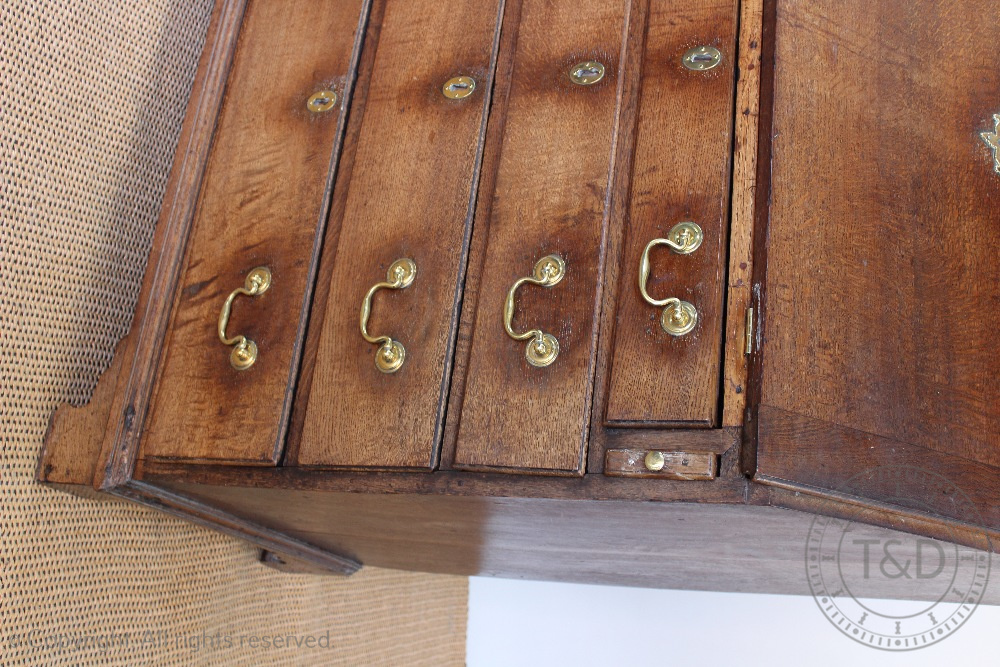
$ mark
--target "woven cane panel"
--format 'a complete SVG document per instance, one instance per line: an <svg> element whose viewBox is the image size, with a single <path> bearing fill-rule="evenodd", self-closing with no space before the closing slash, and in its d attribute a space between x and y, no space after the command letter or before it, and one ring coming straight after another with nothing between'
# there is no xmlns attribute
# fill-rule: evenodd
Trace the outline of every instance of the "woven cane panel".
<svg viewBox="0 0 1000 667"><path fill-rule="evenodd" d="M463 663L467 588L465 579L366 569L350 579L280 574L258 564L256 550L245 544L145 508L118 501L89 501L43 487L33 482L35 464L50 412L60 403L85 404L128 324L134 307L156 217L211 8L207 0L9 0L0 4L0 435L0 665L193 664L443 665ZM329 650L251 647L250 635L324 636L328 633Z"/></svg>

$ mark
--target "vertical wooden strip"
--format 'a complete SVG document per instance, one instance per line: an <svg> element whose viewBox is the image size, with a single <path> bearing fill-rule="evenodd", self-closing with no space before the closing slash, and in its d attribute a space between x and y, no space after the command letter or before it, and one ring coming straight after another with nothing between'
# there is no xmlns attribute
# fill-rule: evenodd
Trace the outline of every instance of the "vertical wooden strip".
<svg viewBox="0 0 1000 667"><path fill-rule="evenodd" d="M150 254L129 332L117 345L112 365L102 376L86 412L100 410L104 417L95 414L94 420L105 428L93 480L95 488L109 490L127 482L131 477L139 452L140 438L148 413L162 341L170 320L172 296L179 278L185 245L197 199L197 187L206 169L218 113L222 104L224 83L230 67L245 6L245 0L221 0L215 6L196 74L154 233ZM53 416L52 430L58 427L59 414ZM110 394L109 402L104 406L98 398ZM46 439L46 450L54 434L50 431ZM101 388L101 383L113 383L110 390Z"/></svg>
<svg viewBox="0 0 1000 667"><path fill-rule="evenodd" d="M763 16L763 0L742 0L739 42L739 75L736 86L735 138L734 144L728 279L722 396L723 400L722 427L739 426L743 424L748 386L748 356L746 352L746 310L753 305L752 295L755 187L757 166L760 99Z"/></svg>
<svg viewBox="0 0 1000 667"><path fill-rule="evenodd" d="M305 466L429 469L435 465L440 439L474 199L499 34L500 3L495 0L487 8L475 1L451 2L391 0L386 4L357 148L335 254L327 255L333 264L319 343L314 363L312 385L295 463ZM399 258L411 258L417 265L416 279L407 289L379 291L374 297L368 331L400 341L407 350L403 366L393 374L381 373L374 364L378 346L365 341L359 331L359 310L369 287L386 279L387 268ZM471 96L449 100L441 87L456 76L469 76L477 82Z"/></svg>
<svg viewBox="0 0 1000 667"><path fill-rule="evenodd" d="M592 385L601 264L618 119L622 41L627 25L627 3L590 0L572 3L547 3L540 0L527 0L521 4L517 43L512 54L513 68L495 189L479 198L492 207L488 227L476 231L488 235L474 322L454 463L455 468L513 470L573 475L582 473ZM534 368L525 361L525 342L510 339L503 328L503 309L508 290L517 279L529 275L537 259L556 252L566 260L567 271L562 283L550 289L526 286L517 293L514 327L519 330L541 329L559 338L559 358L548 368ZM605 78L592 86L572 84L568 72L577 63L593 60L605 65Z"/></svg>
<svg viewBox="0 0 1000 667"><path fill-rule="evenodd" d="M295 376L318 235L322 230L349 90L366 3L362 0L334 3L258 0L247 9L192 227L154 403L143 447L143 456L272 465L279 456ZM260 357L251 369L238 373L229 364L229 350L217 337L216 324L222 304L253 267L266 264L274 276L269 292L258 298L243 297L235 304L226 334L243 334L256 342ZM314 91L333 89L340 98L331 110L314 115L305 106ZM317 39L317 26L322 26L323 39Z"/></svg>
<svg viewBox="0 0 1000 667"><path fill-rule="evenodd" d="M650 6L630 204L616 318L606 421L617 426L715 426L717 422L728 226L727 221L737 3L733 0L693 3L686 0L653 0ZM638 268L647 242L667 236L672 227L683 221L693 221L703 229L704 243L690 255L680 255L663 246L653 248L647 290L654 299L679 298L696 307L699 321L691 332L677 337L665 332L659 323L663 309L649 304L642 298L637 283ZM721 63L708 71L692 70L681 64L685 52L701 45L721 50Z"/></svg>

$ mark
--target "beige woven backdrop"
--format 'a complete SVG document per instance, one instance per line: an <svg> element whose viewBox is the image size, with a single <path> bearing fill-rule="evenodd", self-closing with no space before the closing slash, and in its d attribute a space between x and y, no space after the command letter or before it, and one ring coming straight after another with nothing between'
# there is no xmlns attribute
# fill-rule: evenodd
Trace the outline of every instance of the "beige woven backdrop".
<svg viewBox="0 0 1000 667"><path fill-rule="evenodd" d="M459 664L463 663L467 592L466 579L365 569L350 579L278 574L258 564L255 548L131 503L87 501L45 488L33 482L35 463L50 412L61 402L85 403L130 319L211 6L210 0L7 0L0 4L0 439L0 664L25 664ZM299 650L250 647L249 635L327 635L332 648ZM208 637L231 635L233 646L203 646Z"/></svg>

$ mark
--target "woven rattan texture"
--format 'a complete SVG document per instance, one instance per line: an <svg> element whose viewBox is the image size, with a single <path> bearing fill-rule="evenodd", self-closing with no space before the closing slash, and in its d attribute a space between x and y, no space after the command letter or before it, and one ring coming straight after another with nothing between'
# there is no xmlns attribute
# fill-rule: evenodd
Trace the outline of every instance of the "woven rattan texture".
<svg viewBox="0 0 1000 667"><path fill-rule="evenodd" d="M88 665L93 664L346 664L462 664L467 592L465 579L366 569L349 579L279 574L257 563L255 549L215 533L128 503L88 501L35 484L34 468L49 415L60 402L85 403L130 319L210 10L208 0L8 0L0 4L0 438L0 664ZM251 635L327 636L328 632L330 649L265 648Z"/></svg>

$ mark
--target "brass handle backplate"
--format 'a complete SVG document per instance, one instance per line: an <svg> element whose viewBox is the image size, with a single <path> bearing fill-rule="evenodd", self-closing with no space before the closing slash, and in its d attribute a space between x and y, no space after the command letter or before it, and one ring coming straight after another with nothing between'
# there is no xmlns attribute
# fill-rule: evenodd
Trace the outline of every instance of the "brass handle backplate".
<svg viewBox="0 0 1000 667"><path fill-rule="evenodd" d="M678 298L655 299L647 292L647 283L651 269L649 256L652 248L658 245L668 245L676 254L687 255L698 249L703 241L703 230L694 222L681 222L673 227L665 238L657 238L650 241L645 248L639 265L639 290L644 300L651 305L664 308L660 319L661 327L668 333L675 336L682 336L693 330L697 324L698 314L694 305Z"/></svg>
<svg viewBox="0 0 1000 667"><path fill-rule="evenodd" d="M413 283L417 269L415 262L411 259L403 258L397 260L389 267L386 278L386 282L378 282L369 289L362 303L360 318L360 328L362 336L368 343L381 344L375 356L375 365L378 370L388 374L396 372L403 364L406 352L402 344L388 336L371 336L366 329L371 310L371 302L375 292L382 288L391 289L404 289Z"/></svg>
<svg viewBox="0 0 1000 667"><path fill-rule="evenodd" d="M559 283L565 275L566 269L565 261L558 254L551 254L539 260L535 265L531 276L518 279L512 286L508 292L504 308L504 326L507 334L512 338L519 341L531 339L527 344L525 354L528 363L535 367L546 367L555 361L559 352L559 343L555 337L538 329L533 329L523 333L516 333L512 327L515 304L515 293L520 286L527 283L545 287L551 287Z"/></svg>
<svg viewBox="0 0 1000 667"><path fill-rule="evenodd" d="M228 337L225 332L231 312L232 305L235 298L241 294L254 297L259 296L268 290L271 284L272 276L270 270L266 267L256 267L245 278L244 286L238 288L231 292L224 303L218 319L218 335L221 342L228 346L234 346L230 355L230 362L233 368L239 371L248 370L255 362L258 355L258 349L255 342L243 335Z"/></svg>

